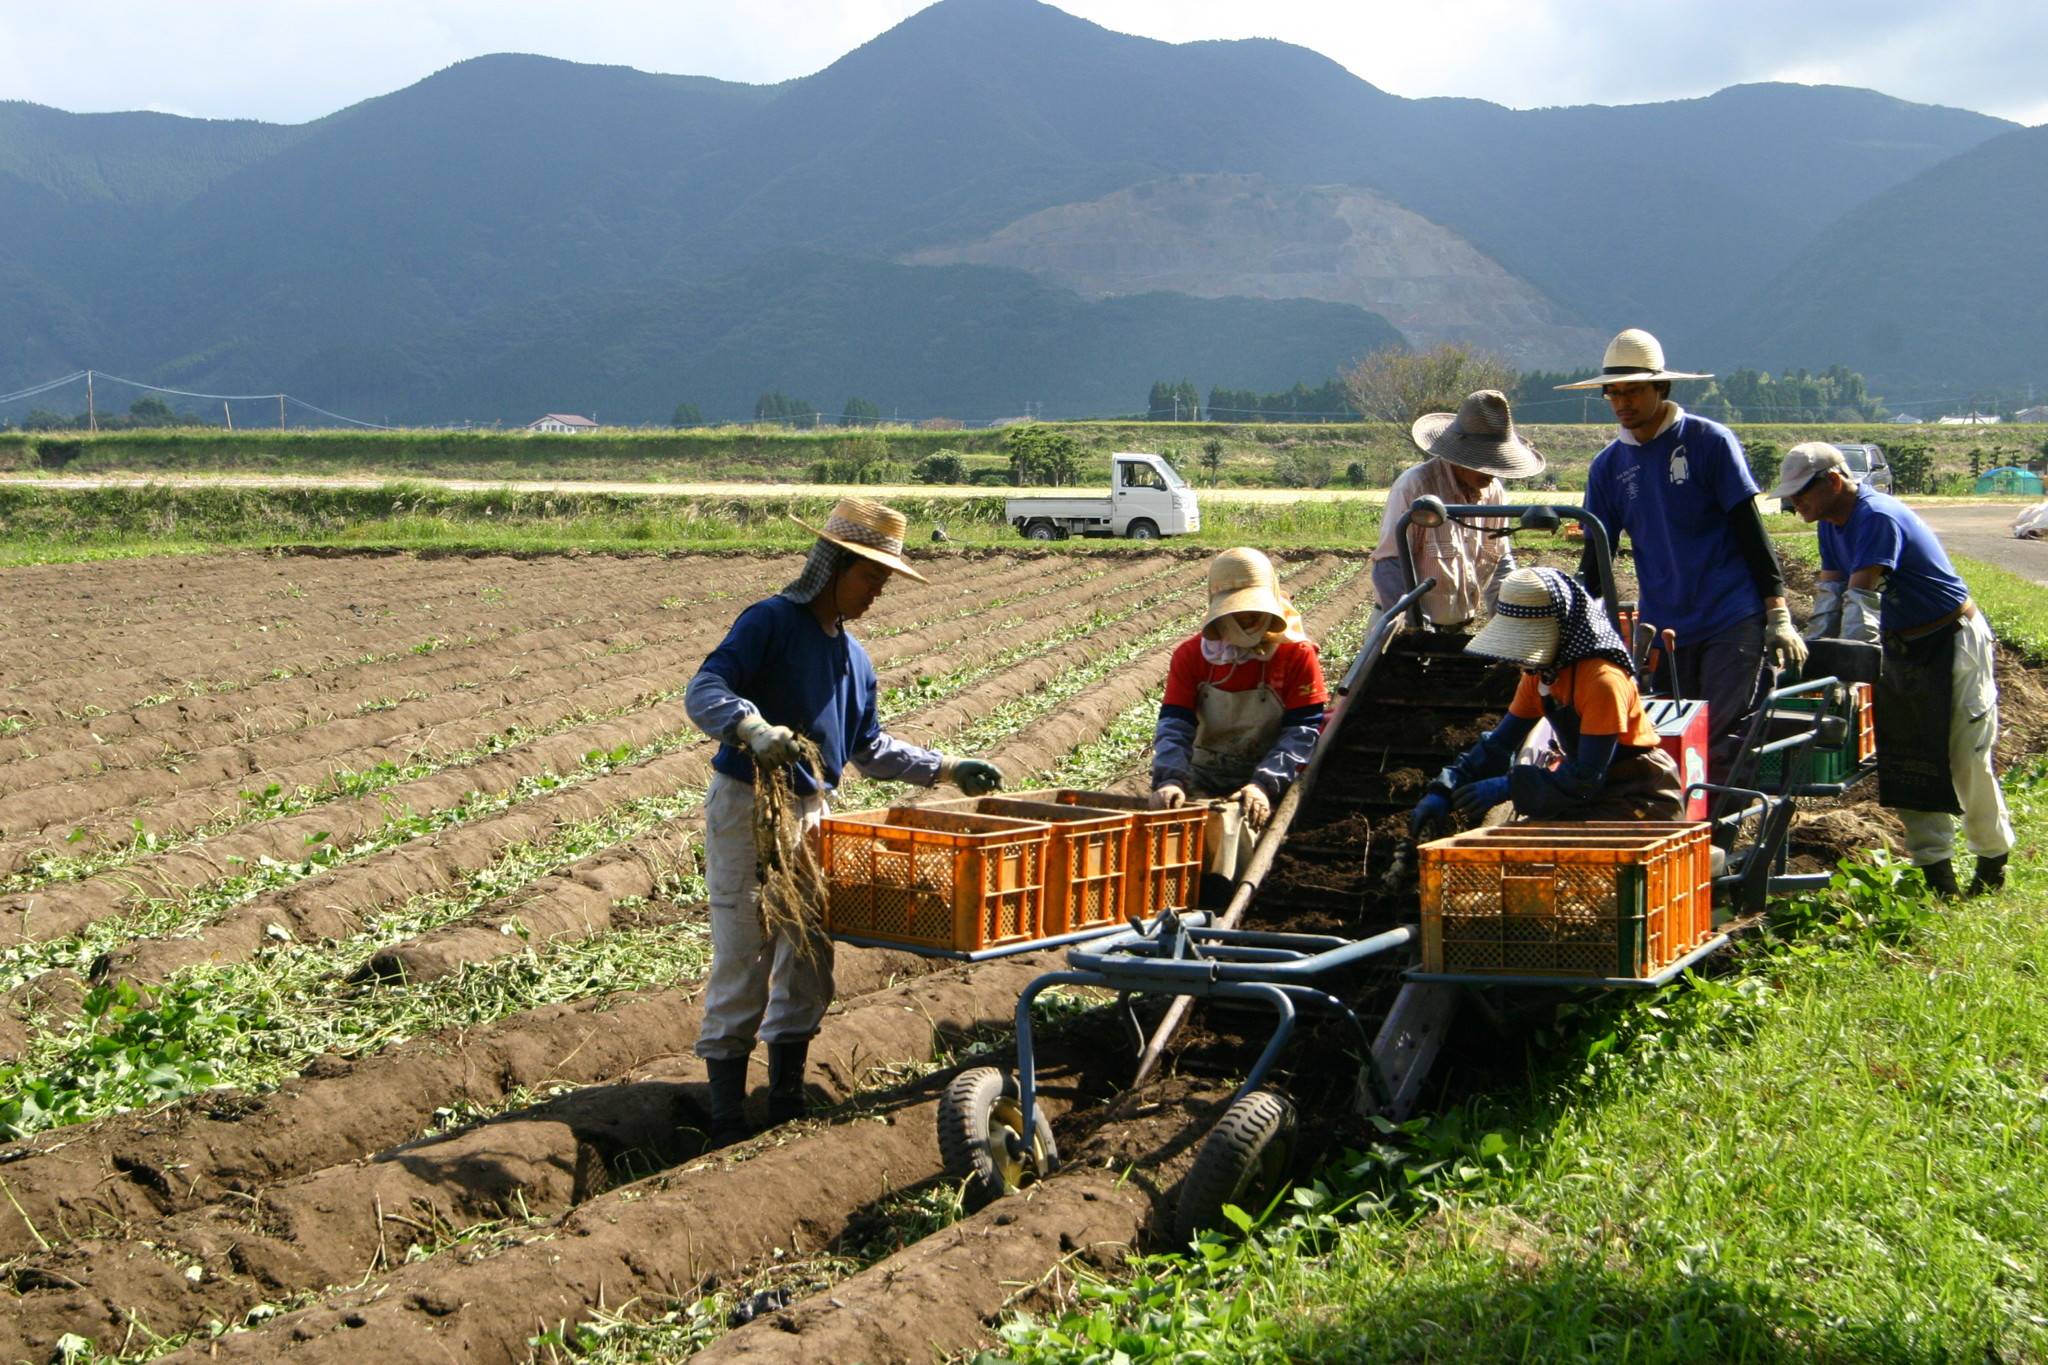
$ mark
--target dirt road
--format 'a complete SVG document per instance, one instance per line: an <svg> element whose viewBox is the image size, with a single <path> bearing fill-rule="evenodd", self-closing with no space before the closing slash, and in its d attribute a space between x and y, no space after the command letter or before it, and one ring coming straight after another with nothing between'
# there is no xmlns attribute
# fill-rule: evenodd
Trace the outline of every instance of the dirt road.
<svg viewBox="0 0 2048 1365"><path fill-rule="evenodd" d="M2048 541L2013 539L2010 525L2026 504L2015 502L1979 503L1915 503L1915 510L1937 533L1950 552L1983 560L2040 583L2048 584Z"/></svg>

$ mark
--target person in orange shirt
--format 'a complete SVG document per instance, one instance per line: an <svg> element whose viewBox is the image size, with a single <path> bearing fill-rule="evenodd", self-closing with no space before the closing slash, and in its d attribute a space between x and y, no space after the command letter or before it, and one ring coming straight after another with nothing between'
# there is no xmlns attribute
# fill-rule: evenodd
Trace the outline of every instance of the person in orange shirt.
<svg viewBox="0 0 2048 1365"><path fill-rule="evenodd" d="M1682 820L1682 778L1645 714L1628 654L1614 628L1578 581L1554 568L1522 568L1503 582L1496 616L1468 643L1466 651L1512 662L1524 670L1508 712L1494 729L1431 782L1410 823L1416 838L1455 810L1474 822L1503 801L1511 801L1518 818L1546 820ZM1539 718L1549 720L1565 755L1559 767L1513 761Z"/></svg>

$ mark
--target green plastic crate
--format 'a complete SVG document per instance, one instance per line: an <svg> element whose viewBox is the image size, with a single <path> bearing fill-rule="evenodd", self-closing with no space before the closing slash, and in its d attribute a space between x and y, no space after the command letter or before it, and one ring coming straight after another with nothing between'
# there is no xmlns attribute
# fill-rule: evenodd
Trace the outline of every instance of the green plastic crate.
<svg viewBox="0 0 2048 1365"><path fill-rule="evenodd" d="M1845 697L1844 712L1848 723L1844 739L1838 745L1826 746L1816 742L1802 757L1797 750L1785 750L1764 755L1759 762L1758 783L1767 788L1779 785L1787 756L1793 757L1797 765L1794 774L1796 785L1844 782L1856 768L1857 720L1853 695ZM1792 697L1777 702L1774 707L1776 711L1810 713L1823 710L1826 701L1818 697Z"/></svg>

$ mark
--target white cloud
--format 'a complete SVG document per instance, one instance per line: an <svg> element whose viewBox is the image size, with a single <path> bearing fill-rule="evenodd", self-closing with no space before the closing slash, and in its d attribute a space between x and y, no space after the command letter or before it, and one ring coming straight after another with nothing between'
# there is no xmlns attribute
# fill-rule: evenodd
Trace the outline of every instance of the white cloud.
<svg viewBox="0 0 2048 1365"><path fill-rule="evenodd" d="M1170 41L1269 36L1318 50L1379 87L1404 96L1465 95L1517 106L1635 102L1696 96L1745 80L1788 79L1868 86L1903 98L1973 108L2035 124L2048 118L2038 55L2048 47L2048 7L2037 0L1954 0L1939 8L1917 0L1671 0L1649 9L1634 0L1438 0L1422 5L1363 0L1068 0L1061 7L1112 29ZM162 108L211 116L301 121L406 85L452 62L491 51L530 51L575 60L760 83L818 70L921 8L922 0L682 0L658 4L627 0L290 0L73 0L68 5L0 0L0 94L76 110Z"/></svg>

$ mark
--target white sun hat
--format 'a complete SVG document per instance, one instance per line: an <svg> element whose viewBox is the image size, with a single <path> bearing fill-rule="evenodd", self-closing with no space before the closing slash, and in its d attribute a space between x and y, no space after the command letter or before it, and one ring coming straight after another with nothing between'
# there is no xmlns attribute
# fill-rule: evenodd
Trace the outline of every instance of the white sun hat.
<svg viewBox="0 0 2048 1365"><path fill-rule="evenodd" d="M1559 390L1598 389L1610 384L1678 380L1711 379L1714 375L1667 370L1663 346L1655 336L1643 329L1631 328L1618 333L1606 348L1601 375L1555 386Z"/></svg>
<svg viewBox="0 0 2048 1365"><path fill-rule="evenodd" d="M1501 659L1532 669L1548 666L1557 655L1560 632L1559 606L1538 570L1529 566L1512 571L1502 582L1496 613L1466 646L1466 652Z"/></svg>
<svg viewBox="0 0 2048 1365"><path fill-rule="evenodd" d="M1767 496L1781 500L1788 499L1801 491L1813 480L1831 469L1841 471L1847 476L1847 464L1842 452L1832 444L1816 441L1799 443L1789 450L1784 459L1777 484Z"/></svg>

